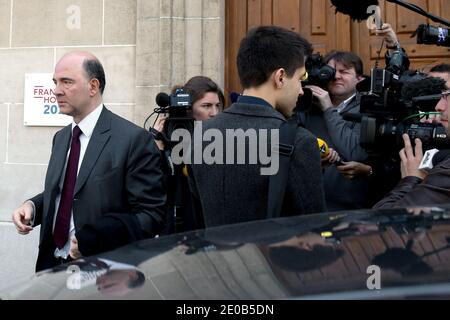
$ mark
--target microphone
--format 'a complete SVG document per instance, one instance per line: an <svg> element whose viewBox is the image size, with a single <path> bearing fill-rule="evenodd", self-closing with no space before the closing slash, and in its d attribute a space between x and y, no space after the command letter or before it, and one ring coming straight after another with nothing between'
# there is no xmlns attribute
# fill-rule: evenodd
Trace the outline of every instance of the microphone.
<svg viewBox="0 0 450 320"><path fill-rule="evenodd" d="M339 12L350 16L352 20L355 20L360 22L368 19L373 13L368 10L370 6L378 6L378 0L360 0L356 1L344 0L331 0L331 2L336 8L336 13Z"/></svg>
<svg viewBox="0 0 450 320"><path fill-rule="evenodd" d="M317 138L318 145L320 153L320 155L321 159L322 159L326 158L329 154L330 153L329 148L326 142L323 140L319 138Z"/></svg>
<svg viewBox="0 0 450 320"><path fill-rule="evenodd" d="M330 153L330 149L327 143L323 140L319 138L317 138L318 145L321 159L325 159ZM333 163L334 165L339 166L344 165L344 159L340 158L341 159ZM449 151L449 156L450 154L450 149Z"/></svg>
<svg viewBox="0 0 450 320"><path fill-rule="evenodd" d="M156 97L155 102L156 100L157 105L163 108L167 107L170 103L170 99L169 95L163 92L160 92Z"/></svg>

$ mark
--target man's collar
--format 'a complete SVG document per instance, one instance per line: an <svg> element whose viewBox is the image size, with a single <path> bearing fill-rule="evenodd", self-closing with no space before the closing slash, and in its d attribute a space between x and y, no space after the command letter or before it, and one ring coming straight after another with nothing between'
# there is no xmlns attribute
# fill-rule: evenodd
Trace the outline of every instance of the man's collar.
<svg viewBox="0 0 450 320"><path fill-rule="evenodd" d="M270 103L263 99L258 97L246 95L240 95L237 101L239 103L256 105L269 106L267 107L273 108L273 107Z"/></svg>
<svg viewBox="0 0 450 320"><path fill-rule="evenodd" d="M342 102L336 107L339 113L343 111L350 101L356 96L356 91L354 94Z"/></svg>
<svg viewBox="0 0 450 320"><path fill-rule="evenodd" d="M79 123L72 122L72 129L77 125L78 125L84 135L90 138L96 125L101 113L103 109L103 103L102 103L98 106L87 116Z"/></svg>

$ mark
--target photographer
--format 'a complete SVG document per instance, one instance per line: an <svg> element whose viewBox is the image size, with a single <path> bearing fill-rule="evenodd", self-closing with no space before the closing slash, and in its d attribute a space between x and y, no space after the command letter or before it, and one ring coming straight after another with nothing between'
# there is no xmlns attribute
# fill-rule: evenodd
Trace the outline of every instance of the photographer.
<svg viewBox="0 0 450 320"><path fill-rule="evenodd" d="M333 51L324 56L324 62L335 70L335 77L322 86L307 86L312 92L319 110L313 110L306 116L305 127L327 142L332 148L336 150L344 161L336 166L331 166L325 169L324 177L327 205L330 210L369 208L381 198L384 193L378 178L385 167L382 160L371 158L360 145L361 124L346 119L357 118L360 114L360 95L356 89L357 84L364 79L362 60L352 52ZM382 36L387 48L391 50L400 50L400 46L395 33L390 25L386 23L380 29L376 30L376 34Z"/></svg>
<svg viewBox="0 0 450 320"><path fill-rule="evenodd" d="M195 204L193 203L189 189L186 172L184 166L180 168L173 166L169 154L166 149L166 145L162 139L155 140L161 152L162 160L162 169L165 177L164 181L168 196L167 202L169 211L167 227L163 233L168 234L175 232L183 232L198 229L204 227L203 217L199 214L201 211L194 208ZM215 82L208 77L200 76L195 76L186 82L184 86L173 87L172 94L178 89L182 89L191 96L192 111L190 115L193 121L203 121L211 118L222 112L225 100L223 92ZM165 132L166 121L168 117L165 116L157 118L153 131L156 134Z"/></svg>
<svg viewBox="0 0 450 320"><path fill-rule="evenodd" d="M448 204L450 201L450 159L448 150L444 150L433 156L433 161L434 167L428 172L419 168L423 157L422 143L420 139L415 139L415 147L412 146L409 136L405 133L403 136L405 147L400 151L402 180L398 184L385 198L376 204L374 208L387 208L413 206ZM450 115L449 100L450 91L446 90L442 94L441 98L435 109L437 111L441 113L441 123L446 128L447 134L450 132L448 121Z"/></svg>
<svg viewBox="0 0 450 320"><path fill-rule="evenodd" d="M336 150L342 159L350 162L344 162L339 166L330 166L324 169L324 182L327 206L329 210L360 209L368 206L367 202L368 186L367 182L359 178L367 178L371 173L371 167L362 163L367 160L368 155L359 145L360 127L358 123L344 120L343 116L347 114L359 114L359 95L356 90L356 86L363 78L363 68L361 59L356 55L350 52L334 51L325 56L324 63L336 70L334 78L325 85L325 89L312 85L307 86L311 91L316 100L316 109L312 109L304 115L305 128L328 143L330 147Z"/></svg>

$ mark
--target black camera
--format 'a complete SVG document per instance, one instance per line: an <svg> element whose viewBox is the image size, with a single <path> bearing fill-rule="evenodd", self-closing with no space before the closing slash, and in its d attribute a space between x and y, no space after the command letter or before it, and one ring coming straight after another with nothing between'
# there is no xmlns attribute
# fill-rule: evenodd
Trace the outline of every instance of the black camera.
<svg viewBox="0 0 450 320"><path fill-rule="evenodd" d="M306 60L305 65L306 70L308 73L308 79L303 83L306 85L315 85L321 87L325 87L327 83L335 78L336 73L335 69L325 63L320 53L313 54Z"/></svg>
<svg viewBox="0 0 450 320"><path fill-rule="evenodd" d="M427 24L420 24L416 32L417 36L417 44L428 44L440 46L450 47L450 38L449 29L445 28L432 26Z"/></svg>
<svg viewBox="0 0 450 320"><path fill-rule="evenodd" d="M336 71L335 69L325 63L321 54L319 53L315 53L308 57L305 63L305 68L308 74L308 79L302 82L302 86L309 85L313 85L321 87L325 89L328 82L335 79ZM304 126L304 119L302 119L302 113L310 111L312 107L313 101L313 96L312 91L308 88L303 88L304 94L298 98L294 111L297 121L299 125Z"/></svg>
<svg viewBox="0 0 450 320"><path fill-rule="evenodd" d="M155 113L162 114L168 114L164 127L165 143L170 145L166 147L171 148L173 144L179 143L176 141L172 141L171 138L174 131L178 129L184 129L193 132L194 124L194 120L192 116L192 99L190 94L186 92L181 88L179 88L174 93L169 96L168 94L162 92L157 95L156 102L159 107L155 109Z"/></svg>
<svg viewBox="0 0 450 320"><path fill-rule="evenodd" d="M445 89L445 80L429 77L425 74L415 71L403 71L408 63L404 62L402 66L397 64L393 70L399 70L399 74L388 71L389 66L385 69L373 68L371 74L370 92L362 95L360 108L361 118L361 146L366 149L369 154L384 154L394 155L404 146L402 134L407 133L414 144L414 138L419 138L422 142L425 150L433 148L448 148L450 144L445 128L439 124L432 124L419 122L424 113L435 111L434 109Z"/></svg>

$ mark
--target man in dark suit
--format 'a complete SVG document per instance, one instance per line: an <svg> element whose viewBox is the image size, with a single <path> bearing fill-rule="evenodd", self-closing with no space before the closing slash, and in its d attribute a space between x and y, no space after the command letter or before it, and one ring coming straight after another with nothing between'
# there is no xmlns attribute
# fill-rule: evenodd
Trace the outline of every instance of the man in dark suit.
<svg viewBox="0 0 450 320"><path fill-rule="evenodd" d="M155 236L163 227L165 195L161 186L160 156L151 134L106 109L102 102L102 96L106 81L103 67L96 57L86 52L72 52L65 55L56 65L54 74L55 92L61 112L73 117L73 123L55 134L43 192L22 204L13 214L13 220L19 233L27 234L36 226L41 225L39 252L36 268L37 272L83 256L88 256L112 249L136 240Z"/></svg>
<svg viewBox="0 0 450 320"><path fill-rule="evenodd" d="M229 135L230 131L251 133L257 131L261 133L278 131L282 123L292 116L298 97L303 94L301 81L306 75L304 64L306 57L311 51L311 45L296 33L279 27L259 27L254 29L242 40L237 61L240 79L244 92L237 102L214 118L203 122L203 130L219 130L224 137ZM258 145L258 150L271 150L270 144L261 135L256 143L250 142L247 136L244 141L227 141L222 164L199 164L194 162L191 173L193 193L198 195L203 213L206 227L235 223L266 218L268 205L269 175L262 175L261 169L265 169L261 159L256 163L252 163L250 152L247 157L241 152L244 148L248 153ZM281 216L308 214L325 210L320 157L316 138L305 129L299 127L294 130L295 137L293 141L294 149L289 162L287 185L284 197L277 200L282 203ZM237 153L230 154L229 146L237 149ZM243 164L239 164L238 158L248 160Z"/></svg>

